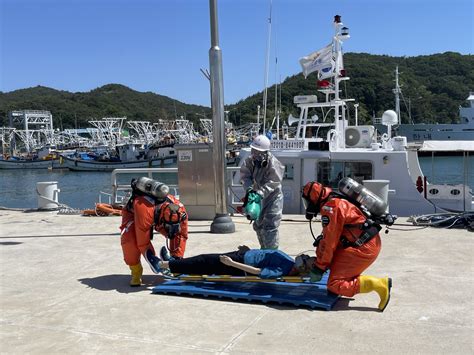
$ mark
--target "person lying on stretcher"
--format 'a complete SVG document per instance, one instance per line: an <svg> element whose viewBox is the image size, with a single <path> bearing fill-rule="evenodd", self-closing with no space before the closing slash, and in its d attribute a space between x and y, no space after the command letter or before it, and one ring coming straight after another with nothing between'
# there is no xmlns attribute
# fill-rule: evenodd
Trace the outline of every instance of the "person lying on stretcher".
<svg viewBox="0 0 474 355"><path fill-rule="evenodd" d="M152 270L158 273L168 269L174 274L216 275L221 275L244 276L248 274L257 275L262 278L266 279L287 276L305 275L309 273L315 261L315 257L310 257L304 254L297 256L295 260L285 253L279 250L263 249L251 249L245 245L238 247L238 250L226 253L206 254L202 254L187 258L177 259L162 260L156 257Z"/></svg>

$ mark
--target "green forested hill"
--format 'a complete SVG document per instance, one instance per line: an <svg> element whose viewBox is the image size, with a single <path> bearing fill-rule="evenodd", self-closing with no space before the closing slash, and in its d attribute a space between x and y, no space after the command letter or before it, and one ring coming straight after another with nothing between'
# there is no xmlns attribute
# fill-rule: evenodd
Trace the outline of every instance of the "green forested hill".
<svg viewBox="0 0 474 355"><path fill-rule="evenodd" d="M343 92L341 97L355 98L359 105L359 122L370 122L373 115L380 118L384 110L394 109L394 95L392 91L395 85L395 69L398 64L400 73L399 80L407 106L411 106L411 112L412 120L416 123L427 123L432 122L445 123L458 122L458 107L465 104L470 91L474 91L474 55L463 55L451 52L440 54L412 57L393 57L367 54L363 53L349 53L344 56L344 62L346 73L351 79L342 83ZM284 80L281 87L282 118L286 119L289 113L298 114L292 100L295 95L316 94L317 73L311 73L307 79L300 73ZM258 93L229 107L231 120L244 122L256 119L257 105L263 106L262 101L263 93ZM268 108L267 119L274 117L274 98L275 90L274 87L268 89ZM402 123L408 123L408 110L402 101L401 106Z"/></svg>
<svg viewBox="0 0 474 355"><path fill-rule="evenodd" d="M347 53L344 58L346 73L352 80L343 82L343 97L355 98L359 105L359 122L370 122L372 115L380 117L384 110L394 109L394 68L399 65L400 81L407 106L410 101L413 122L434 122L443 123L458 122L458 106L464 104L469 92L474 90L474 55L463 55L451 52L440 54L412 57L396 57L373 55L362 53ZM83 93L72 93L44 87L36 87L0 94L0 126L8 125L7 112L13 110L36 109L52 111L56 127L68 128L76 126L85 127L90 119L127 116L128 120L143 120L155 122L159 119L174 119L183 115L195 123L205 115L211 119L210 108L196 105L188 105L170 98L149 92L138 92L122 85L111 84ZM316 94L317 73L311 74L306 80L300 73L284 80L281 87L282 119L286 119L290 113L298 114L292 100L295 95ZM262 106L262 91L225 108L229 111L229 120L237 125L256 121L257 105ZM268 90L268 108L267 119L274 116L274 86ZM408 109L402 101L402 122L408 122Z"/></svg>
<svg viewBox="0 0 474 355"><path fill-rule="evenodd" d="M87 121L93 119L100 119L104 117L122 117L126 116L128 120L138 120L156 122L160 119L167 119L171 120L182 116L193 121L197 121L204 115L211 119L210 108L202 106L186 104L167 97L148 92L139 92L118 84L109 84L85 93L73 93L65 91L60 91L41 86L4 93L0 93L0 126L8 125L8 112L14 110L47 110L52 112L55 126L65 128L74 128L77 122L77 127L88 127Z"/></svg>

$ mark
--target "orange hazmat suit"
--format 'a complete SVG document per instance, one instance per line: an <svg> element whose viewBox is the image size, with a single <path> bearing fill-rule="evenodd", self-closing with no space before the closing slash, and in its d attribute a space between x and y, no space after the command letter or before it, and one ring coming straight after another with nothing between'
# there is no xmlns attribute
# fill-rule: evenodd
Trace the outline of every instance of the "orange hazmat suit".
<svg viewBox="0 0 474 355"><path fill-rule="evenodd" d="M332 190L317 183L307 183L303 190L303 196L316 208L316 212L320 212L322 225L322 237L316 250L317 259L314 266L322 270L331 269L327 287L329 291L344 296L351 297L360 292L360 276L376 259L381 249L381 241L379 233L360 247L344 246L341 240L345 238L349 243L354 243L363 232L359 226L366 221L366 217L357 207L347 200L329 195Z"/></svg>
<svg viewBox="0 0 474 355"><path fill-rule="evenodd" d="M121 231L121 244L125 263L130 266L136 265L140 263L140 255L145 253L149 248L155 253L151 240L153 228L169 240L169 248L171 256L177 258L181 258L184 256L188 234L188 219L184 205L172 195L168 195L164 202L156 205L154 200L147 196L135 196L133 203L133 207L131 210L124 208L122 216ZM174 235L170 235L169 223L177 225ZM170 206L176 207L173 214L168 211Z"/></svg>

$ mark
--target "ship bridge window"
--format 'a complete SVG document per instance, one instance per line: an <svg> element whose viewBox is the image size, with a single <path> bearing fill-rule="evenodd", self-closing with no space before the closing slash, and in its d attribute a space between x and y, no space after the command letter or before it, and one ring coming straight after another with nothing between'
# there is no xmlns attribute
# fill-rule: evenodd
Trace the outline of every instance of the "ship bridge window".
<svg viewBox="0 0 474 355"><path fill-rule="evenodd" d="M364 180L369 180L373 179L372 166L371 162L353 162L331 161L320 161L317 165L317 181L325 185L336 189L340 180L344 177L350 177L359 182L360 184Z"/></svg>

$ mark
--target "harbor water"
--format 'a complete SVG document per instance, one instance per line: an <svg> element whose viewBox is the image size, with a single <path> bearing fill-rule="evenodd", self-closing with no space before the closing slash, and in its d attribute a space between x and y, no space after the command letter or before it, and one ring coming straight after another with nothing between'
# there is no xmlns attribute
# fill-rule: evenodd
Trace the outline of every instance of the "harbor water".
<svg viewBox="0 0 474 355"><path fill-rule="evenodd" d="M37 195L36 186L37 182L56 181L59 189L59 203L75 209L80 209L93 208L96 202L110 203L110 194L112 193L111 172L88 172L72 171L65 169L52 170L42 169L24 169L13 170L0 170L0 206L10 208L37 208ZM161 176L155 173L152 177L168 184L177 184L177 177L173 174L164 174ZM119 184L129 184L133 178L141 176L143 174L124 174L118 181Z"/></svg>
<svg viewBox="0 0 474 355"><path fill-rule="evenodd" d="M57 181L59 190L59 203L78 209L93 208L96 202L109 202L107 194L112 193L111 172L81 172L65 170L52 170L33 169L29 170L0 170L0 206L10 208L37 208L37 201L36 182ZM420 165L429 182L438 183L461 184L466 180L467 185L474 191L474 157L470 156L466 164L468 168L467 173L463 177L463 157L455 156L443 157L435 157L433 161L431 157L419 157ZM160 176L154 174L154 178L169 184L177 184L177 177L170 174ZM119 184L126 184L139 175L127 174L120 179Z"/></svg>

